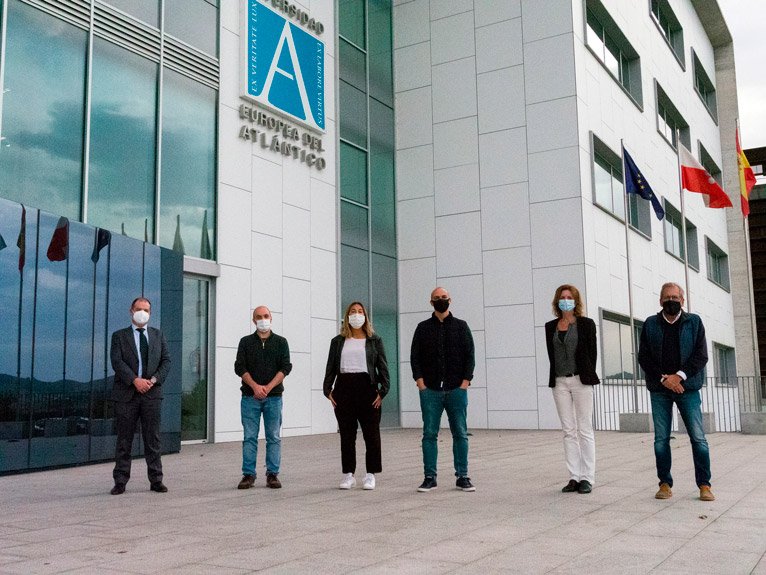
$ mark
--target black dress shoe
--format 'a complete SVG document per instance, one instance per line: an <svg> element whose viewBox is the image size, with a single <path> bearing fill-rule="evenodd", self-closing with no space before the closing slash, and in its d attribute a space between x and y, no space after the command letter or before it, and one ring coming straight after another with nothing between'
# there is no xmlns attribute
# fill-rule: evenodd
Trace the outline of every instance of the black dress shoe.
<svg viewBox="0 0 766 575"><path fill-rule="evenodd" d="M591 493L592 489L592 485L586 480L582 480L579 485L578 492L581 494L586 494Z"/></svg>
<svg viewBox="0 0 766 575"><path fill-rule="evenodd" d="M166 493L168 490L166 486L160 481L161 482L158 482L152 483L150 489L155 492L162 493Z"/></svg>
<svg viewBox="0 0 766 575"><path fill-rule="evenodd" d="M568 493L576 492L579 490L580 484L580 483L575 480L571 479L570 480L566 486L562 488L561 492Z"/></svg>
<svg viewBox="0 0 766 575"><path fill-rule="evenodd" d="M111 495L119 495L124 493L126 488L125 484L115 484L111 491L110 490Z"/></svg>

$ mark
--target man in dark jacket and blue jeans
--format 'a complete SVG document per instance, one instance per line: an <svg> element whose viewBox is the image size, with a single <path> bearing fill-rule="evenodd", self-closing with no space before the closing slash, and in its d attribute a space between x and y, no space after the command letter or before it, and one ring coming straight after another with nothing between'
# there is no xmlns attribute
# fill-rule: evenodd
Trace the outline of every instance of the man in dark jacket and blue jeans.
<svg viewBox="0 0 766 575"><path fill-rule="evenodd" d="M704 382L704 368L708 360L704 325L698 315L684 312L681 308L684 304L684 291L677 283L667 283L662 286L660 297L662 311L646 319L642 331L639 350L639 363L644 370L647 388L650 392L655 433L654 449L660 487L655 496L658 500L672 497L672 489L670 436L672 423L672 407L675 402L688 431L692 449L696 482L700 490L700 500L712 502L715 498L710 489L710 467L709 448L704 433L701 408L700 390Z"/></svg>
<svg viewBox="0 0 766 575"><path fill-rule="evenodd" d="M467 390L473 377L475 362L472 334L466 322L455 318L448 310L451 299L446 289L438 287L431 294L431 304L434 309L432 316L418 325L414 334L411 349L411 365L419 392L424 429L422 443L425 479L417 491L428 492L436 487L438 446L437 441L442 412L446 410L453 439L453 454L457 488L466 491L476 491L467 475L468 436L466 423L467 411Z"/></svg>

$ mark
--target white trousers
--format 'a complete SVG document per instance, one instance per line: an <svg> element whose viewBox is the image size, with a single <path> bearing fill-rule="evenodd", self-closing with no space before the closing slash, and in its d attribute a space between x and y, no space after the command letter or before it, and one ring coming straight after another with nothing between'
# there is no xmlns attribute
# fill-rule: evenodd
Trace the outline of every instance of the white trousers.
<svg viewBox="0 0 766 575"><path fill-rule="evenodd" d="M582 384L579 376L575 375L571 377L556 377L553 395L564 434L564 447L567 467L572 480L579 481L586 480L593 485L595 473L595 442L592 419L593 415L593 386Z"/></svg>

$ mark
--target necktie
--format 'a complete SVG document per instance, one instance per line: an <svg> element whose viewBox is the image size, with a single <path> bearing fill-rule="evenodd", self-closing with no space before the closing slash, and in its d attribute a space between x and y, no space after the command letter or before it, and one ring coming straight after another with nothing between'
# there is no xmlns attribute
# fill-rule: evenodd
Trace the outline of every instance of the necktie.
<svg viewBox="0 0 766 575"><path fill-rule="evenodd" d="M141 378L146 379L148 359L148 340L145 334L145 328L138 328L140 335L140 351L142 366L142 371Z"/></svg>

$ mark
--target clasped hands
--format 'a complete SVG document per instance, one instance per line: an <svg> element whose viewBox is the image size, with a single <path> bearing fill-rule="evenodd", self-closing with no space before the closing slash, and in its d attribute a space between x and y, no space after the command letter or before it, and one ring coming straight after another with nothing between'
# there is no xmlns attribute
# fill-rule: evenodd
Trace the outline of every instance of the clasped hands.
<svg viewBox="0 0 766 575"><path fill-rule="evenodd" d="M150 390L154 385L150 379L138 378L133 379L133 384L138 392L143 394Z"/></svg>
<svg viewBox="0 0 766 575"><path fill-rule="evenodd" d="M676 393L680 394L684 393L684 389L682 383L682 378L677 374L669 374L671 375L662 374L661 378L661 382L663 386L672 391Z"/></svg>

